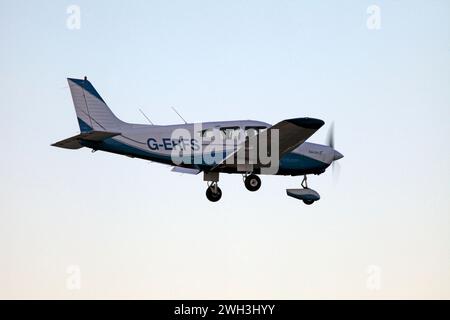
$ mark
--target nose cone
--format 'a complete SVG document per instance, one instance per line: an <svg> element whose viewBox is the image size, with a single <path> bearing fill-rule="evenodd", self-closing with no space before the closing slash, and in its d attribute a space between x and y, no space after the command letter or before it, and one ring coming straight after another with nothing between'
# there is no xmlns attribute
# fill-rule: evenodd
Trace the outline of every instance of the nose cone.
<svg viewBox="0 0 450 320"><path fill-rule="evenodd" d="M334 150L334 158L333 160L335 161L340 159L344 157L341 153L336 150Z"/></svg>

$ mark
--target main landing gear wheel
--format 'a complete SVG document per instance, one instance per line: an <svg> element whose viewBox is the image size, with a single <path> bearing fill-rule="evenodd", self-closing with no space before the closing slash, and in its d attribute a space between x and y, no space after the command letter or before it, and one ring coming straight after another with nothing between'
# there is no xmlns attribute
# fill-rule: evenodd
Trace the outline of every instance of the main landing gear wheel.
<svg viewBox="0 0 450 320"><path fill-rule="evenodd" d="M260 189L261 185L261 180L257 175L251 174L245 178L245 185L248 190L252 192L254 192Z"/></svg>
<svg viewBox="0 0 450 320"><path fill-rule="evenodd" d="M311 205L316 201L312 200L303 200L303 202L307 205Z"/></svg>
<svg viewBox="0 0 450 320"><path fill-rule="evenodd" d="M220 200L222 196L222 192L220 188L216 185L212 185L210 186L209 186L206 192L206 196L210 202L216 202Z"/></svg>

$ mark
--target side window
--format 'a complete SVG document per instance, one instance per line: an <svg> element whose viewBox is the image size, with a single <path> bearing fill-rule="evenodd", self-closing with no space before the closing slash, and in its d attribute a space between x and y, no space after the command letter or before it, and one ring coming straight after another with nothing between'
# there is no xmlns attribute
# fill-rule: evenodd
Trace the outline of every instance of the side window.
<svg viewBox="0 0 450 320"><path fill-rule="evenodd" d="M206 129L202 131L202 138L205 139L211 139L211 138L213 135L213 131L210 129Z"/></svg>
<svg viewBox="0 0 450 320"><path fill-rule="evenodd" d="M246 136L249 138L256 136L258 134L258 130L254 128L247 128L246 131Z"/></svg>
<svg viewBox="0 0 450 320"><path fill-rule="evenodd" d="M202 138L205 139L210 140L215 136L217 136L218 129L216 128L212 128L210 129L206 129L202 131ZM223 134L222 131L221 134Z"/></svg>
<svg viewBox="0 0 450 320"><path fill-rule="evenodd" d="M262 131L268 129L265 127L259 126L257 127L246 127L245 129L246 137L250 138L257 135Z"/></svg>
<svg viewBox="0 0 450 320"><path fill-rule="evenodd" d="M268 128L260 126L256 126L254 127L247 127L243 128L239 127L223 127L219 129L215 128L206 129L202 131L202 138L209 141L215 136L217 136L217 130L219 130L221 134L221 138L225 141L225 140L232 141L241 141L245 137L252 137L258 135L262 131Z"/></svg>
<svg viewBox="0 0 450 320"><path fill-rule="evenodd" d="M240 128L238 127L232 127L228 128L221 128L221 130L223 133L224 139L229 140L238 140L239 138Z"/></svg>

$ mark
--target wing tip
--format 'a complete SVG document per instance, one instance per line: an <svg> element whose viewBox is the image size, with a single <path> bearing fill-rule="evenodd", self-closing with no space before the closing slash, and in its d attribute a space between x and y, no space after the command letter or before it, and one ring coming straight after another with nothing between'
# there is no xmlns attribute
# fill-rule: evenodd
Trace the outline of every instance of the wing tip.
<svg viewBox="0 0 450 320"><path fill-rule="evenodd" d="M305 117L306 118L297 118L286 120L288 122L301 127L308 129L313 129L317 130L325 124L326 123L322 120L313 118L309 118Z"/></svg>

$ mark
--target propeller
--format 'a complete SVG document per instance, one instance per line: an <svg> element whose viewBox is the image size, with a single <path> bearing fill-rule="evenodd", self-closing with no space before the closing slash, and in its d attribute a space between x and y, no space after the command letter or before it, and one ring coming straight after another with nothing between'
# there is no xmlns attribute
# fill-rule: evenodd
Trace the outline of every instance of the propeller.
<svg viewBox="0 0 450 320"><path fill-rule="evenodd" d="M326 144L334 150L334 158L332 162L332 166L333 178L335 182L338 180L340 172L340 164L335 160L340 160L343 156L342 154L335 150L334 126L334 122L332 122L330 127L328 131L327 137Z"/></svg>
<svg viewBox="0 0 450 320"><path fill-rule="evenodd" d="M327 142L326 140L327 145L334 149L334 122L332 122L328 131L327 138Z"/></svg>

